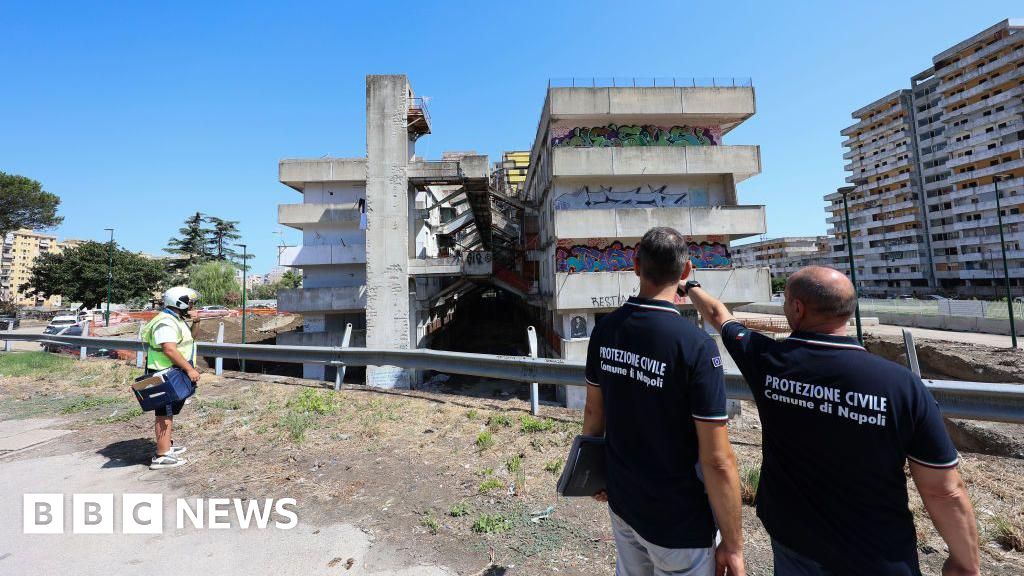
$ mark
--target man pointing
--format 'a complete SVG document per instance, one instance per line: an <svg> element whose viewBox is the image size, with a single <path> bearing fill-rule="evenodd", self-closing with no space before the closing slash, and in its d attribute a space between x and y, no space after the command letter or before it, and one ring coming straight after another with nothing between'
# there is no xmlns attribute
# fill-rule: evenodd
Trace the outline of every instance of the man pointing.
<svg viewBox="0 0 1024 576"><path fill-rule="evenodd" d="M920 379L902 366L868 353L856 340L846 336L848 322L856 307L856 294L846 275L827 267L807 267L788 277L783 310L793 333L780 342L750 330L731 316L727 308L692 280L680 287L704 319L721 332L723 341L754 394L762 425L763 460L757 499L757 513L772 539L776 576L853 575L876 576L919 575L916 533L910 510L904 470L906 463L933 523L950 548L943 575L979 575L978 537L973 509L957 469L958 455L946 432L937 404Z"/></svg>

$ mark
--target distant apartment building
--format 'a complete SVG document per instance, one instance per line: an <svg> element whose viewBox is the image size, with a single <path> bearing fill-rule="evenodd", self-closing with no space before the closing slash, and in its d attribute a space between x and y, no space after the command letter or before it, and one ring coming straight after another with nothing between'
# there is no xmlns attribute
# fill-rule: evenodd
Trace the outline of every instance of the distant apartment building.
<svg viewBox="0 0 1024 576"><path fill-rule="evenodd" d="M730 247L734 266L739 267L768 267L773 279L784 279L801 268L814 265L832 265L832 257L830 236L811 236L807 237L785 237L769 239Z"/></svg>
<svg viewBox="0 0 1024 576"><path fill-rule="evenodd" d="M24 307L42 307L53 308L62 306L62 299L59 294L45 298L25 295L20 287L29 281L32 267L37 257L44 254L58 253L81 242L74 240L58 242L56 236L34 232L25 228L7 234L3 240L2 251L0 251L0 298L13 301L16 305Z"/></svg>
<svg viewBox="0 0 1024 576"><path fill-rule="evenodd" d="M943 292L967 297L1000 295L1004 280L995 193L997 186L1011 287L1016 296L1024 283L1024 151L1024 20L1009 18L934 56L931 67L910 78L910 88L898 90L852 113L857 122L844 130L849 186L827 196L832 249L839 267L848 267L842 197L845 192L849 206L850 228L860 286L866 295L887 296L908 293Z"/></svg>

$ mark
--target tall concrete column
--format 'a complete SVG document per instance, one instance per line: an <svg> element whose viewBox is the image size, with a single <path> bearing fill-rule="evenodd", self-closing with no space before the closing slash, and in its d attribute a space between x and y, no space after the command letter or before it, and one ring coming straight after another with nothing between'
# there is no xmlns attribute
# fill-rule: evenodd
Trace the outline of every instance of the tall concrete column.
<svg viewBox="0 0 1024 576"><path fill-rule="evenodd" d="M366 306L367 348L408 349L410 342L410 307L408 265L409 186L407 172L410 150L407 122L409 89L406 75L369 75L367 79L366 97L367 155L366 209L367 216L366 249L367 302ZM367 367L367 384L385 388L409 388L410 376L408 371L392 366Z"/></svg>

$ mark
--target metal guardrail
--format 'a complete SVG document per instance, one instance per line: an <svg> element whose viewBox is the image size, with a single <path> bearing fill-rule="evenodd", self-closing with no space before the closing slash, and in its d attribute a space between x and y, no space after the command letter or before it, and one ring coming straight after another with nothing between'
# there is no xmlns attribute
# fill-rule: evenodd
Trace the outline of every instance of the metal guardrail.
<svg viewBox="0 0 1024 576"><path fill-rule="evenodd" d="M291 363L318 363L336 366L393 366L532 383L578 386L585 386L584 364L557 359L465 353L422 349L401 350L366 348L286 346L198 342L199 355L206 357ZM924 380L946 417L961 419L1024 423L1024 385L934 380ZM0 332L0 341L35 341L81 348L140 351L145 345L136 339L61 336ZM753 395L741 374L726 372L726 392L730 399L753 400Z"/></svg>

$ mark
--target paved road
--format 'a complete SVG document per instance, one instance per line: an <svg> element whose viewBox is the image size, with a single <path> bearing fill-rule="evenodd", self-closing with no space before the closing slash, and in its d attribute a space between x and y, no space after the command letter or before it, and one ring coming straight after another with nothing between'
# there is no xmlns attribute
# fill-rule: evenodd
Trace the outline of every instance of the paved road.
<svg viewBox="0 0 1024 576"><path fill-rule="evenodd" d="M988 346L1009 348L1012 340L1009 336L990 334L948 331L890 325L863 326L864 333L882 336L893 336L902 338L902 330L905 328L909 329L917 340L924 339L976 344L980 344ZM737 312L736 317L740 319L745 318L771 318L776 319L785 317L777 315L743 312ZM855 327L850 327L850 335L856 335Z"/></svg>
<svg viewBox="0 0 1024 576"><path fill-rule="evenodd" d="M13 351L39 351L42 347L36 342L13 341ZM15 333L36 334L42 334L46 326L38 326L24 327L24 326L14 331Z"/></svg>
<svg viewBox="0 0 1024 576"><path fill-rule="evenodd" d="M186 496L172 488L173 472L153 472L140 465L127 465L92 452L32 457L48 436L58 435L59 420L0 421L0 438L8 443L3 447L16 450L17 439L22 439L22 451L0 454L0 575L74 574L80 576L145 573L149 576L179 576L186 574L252 575L257 574L296 575L340 574L366 576L455 576L455 572L444 567L416 566L395 570L376 570L365 563L373 543L371 537L352 524L311 525L302 523L302 501L296 503L299 524L289 531L276 528L240 530L232 517L232 529L194 529L186 519L184 529L176 530L175 498ZM163 493L164 533L157 535L121 534L121 495L125 493ZM114 534L72 534L72 497L73 493L114 494ZM23 534L23 494L63 493L65 534ZM392 558L388 550L373 549L373 558ZM209 494L213 496L237 496L233 494ZM187 500L195 508L195 497Z"/></svg>

